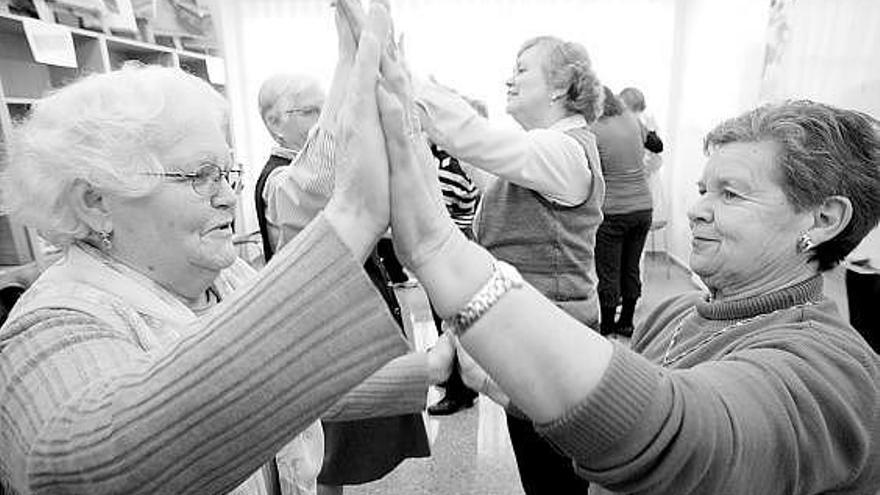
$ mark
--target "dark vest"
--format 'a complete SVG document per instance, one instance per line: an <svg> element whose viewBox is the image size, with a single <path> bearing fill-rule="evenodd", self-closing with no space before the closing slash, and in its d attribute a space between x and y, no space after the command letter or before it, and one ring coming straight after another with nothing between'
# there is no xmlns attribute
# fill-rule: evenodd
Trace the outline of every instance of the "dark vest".
<svg viewBox="0 0 880 495"><path fill-rule="evenodd" d="M602 219L601 207L604 200L605 186L600 164L587 150L596 146L594 136L586 127L565 131L582 146L592 174L591 190L586 200L576 206L563 206L550 201L537 192L499 178L485 192L478 222L477 240L496 257L515 266L526 280L558 306L583 323L594 327L598 321L598 305L594 259L595 234Z"/></svg>
<svg viewBox="0 0 880 495"><path fill-rule="evenodd" d="M286 166L291 163L291 159L271 154L260 174L255 186L254 194L256 213L261 236L264 255L264 259L267 263L274 254L274 246L272 246L269 239L267 221L265 215L267 206L264 197L264 191L268 178L275 169L281 166Z"/></svg>

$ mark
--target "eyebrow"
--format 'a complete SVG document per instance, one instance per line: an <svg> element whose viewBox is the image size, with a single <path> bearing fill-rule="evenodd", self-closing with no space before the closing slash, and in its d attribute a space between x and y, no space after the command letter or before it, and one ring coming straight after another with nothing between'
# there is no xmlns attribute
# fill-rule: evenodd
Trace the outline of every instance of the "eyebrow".
<svg viewBox="0 0 880 495"><path fill-rule="evenodd" d="M234 165L234 161L231 155L232 151L230 150L218 156L215 152L207 151L193 154L183 159L179 162L181 165L178 169L182 170L182 167L190 167L194 171L203 164L208 162L213 163L221 167L221 169L231 169Z"/></svg>

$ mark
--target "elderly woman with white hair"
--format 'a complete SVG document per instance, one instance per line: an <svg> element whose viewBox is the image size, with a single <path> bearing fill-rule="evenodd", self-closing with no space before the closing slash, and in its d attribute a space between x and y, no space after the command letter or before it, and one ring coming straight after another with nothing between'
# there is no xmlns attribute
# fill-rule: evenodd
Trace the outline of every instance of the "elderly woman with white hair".
<svg viewBox="0 0 880 495"><path fill-rule="evenodd" d="M89 76L39 101L10 144L3 190L7 209L65 250L62 260L48 268L14 307L0 334L0 485L6 493L267 493L263 476L255 471L327 413L358 417L423 409L428 381L442 381L451 361L451 351L411 355L388 311L361 268L365 257L388 224L387 165L374 95L381 41L387 38L387 11L377 4L361 41L349 93L338 124L340 159L334 196L323 213L257 275L235 256L232 225L236 202L232 181L236 173L227 142L226 102L205 82L174 68L128 67L112 73ZM291 487L289 494L310 488Z"/></svg>

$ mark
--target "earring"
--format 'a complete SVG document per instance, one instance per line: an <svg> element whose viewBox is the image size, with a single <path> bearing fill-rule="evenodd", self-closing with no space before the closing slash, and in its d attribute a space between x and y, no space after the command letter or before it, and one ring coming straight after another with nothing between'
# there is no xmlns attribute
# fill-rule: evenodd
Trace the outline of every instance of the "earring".
<svg viewBox="0 0 880 495"><path fill-rule="evenodd" d="M803 253L811 250L815 248L816 246L810 236L809 233L805 232L798 239L796 247L798 253Z"/></svg>
<svg viewBox="0 0 880 495"><path fill-rule="evenodd" d="M110 251L112 247L111 233L106 231L99 231L98 234L101 240L101 243L104 251Z"/></svg>

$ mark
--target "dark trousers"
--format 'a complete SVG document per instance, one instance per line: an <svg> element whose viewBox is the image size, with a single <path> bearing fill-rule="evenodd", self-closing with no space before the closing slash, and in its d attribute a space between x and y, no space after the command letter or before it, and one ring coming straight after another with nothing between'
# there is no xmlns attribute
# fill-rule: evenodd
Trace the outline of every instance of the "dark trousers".
<svg viewBox="0 0 880 495"><path fill-rule="evenodd" d="M409 279L395 253L392 239L380 238L376 246L375 251L379 258L378 261L385 271L388 280L393 283L400 283L405 282Z"/></svg>
<svg viewBox="0 0 880 495"><path fill-rule="evenodd" d="M880 274L872 273L861 273L847 269L846 274L846 286L851 325L862 335L874 351L880 353L880 307L878 303L880 299Z"/></svg>
<svg viewBox="0 0 880 495"><path fill-rule="evenodd" d="M526 495L543 495L547 494L562 495L586 495L590 484L575 473L572 459L561 454L535 431L531 421L518 418L508 414L507 419L508 428L522 485Z"/></svg>
<svg viewBox="0 0 880 495"><path fill-rule="evenodd" d="M652 210L643 210L630 213L617 215L606 215L596 234L595 263L598 280L597 290L601 307L616 307L621 298L635 300L641 297L640 259L652 220Z"/></svg>

